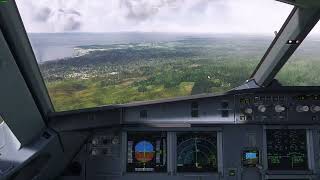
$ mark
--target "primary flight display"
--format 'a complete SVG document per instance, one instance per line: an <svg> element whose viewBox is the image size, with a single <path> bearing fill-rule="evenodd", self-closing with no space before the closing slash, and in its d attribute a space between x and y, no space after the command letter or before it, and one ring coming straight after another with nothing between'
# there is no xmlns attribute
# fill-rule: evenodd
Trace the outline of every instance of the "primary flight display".
<svg viewBox="0 0 320 180"><path fill-rule="evenodd" d="M129 132L127 140L127 172L165 172L167 169L167 151L166 132Z"/></svg>

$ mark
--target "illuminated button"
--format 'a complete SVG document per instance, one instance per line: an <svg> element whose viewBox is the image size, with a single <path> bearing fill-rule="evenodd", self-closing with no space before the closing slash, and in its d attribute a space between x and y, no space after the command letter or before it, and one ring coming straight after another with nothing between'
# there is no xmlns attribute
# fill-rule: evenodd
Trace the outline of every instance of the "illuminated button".
<svg viewBox="0 0 320 180"><path fill-rule="evenodd" d="M311 111L315 113L316 112L320 112L320 106L312 106L311 109Z"/></svg>
<svg viewBox="0 0 320 180"><path fill-rule="evenodd" d="M265 105L259 105L258 108L259 111L263 113L265 112L267 108L266 109Z"/></svg>
<svg viewBox="0 0 320 180"><path fill-rule="evenodd" d="M285 111L286 108L284 106L280 105L276 105L275 107L275 111L278 113L280 113L284 111Z"/></svg>
<svg viewBox="0 0 320 180"><path fill-rule="evenodd" d="M305 106L299 105L296 107L296 111L299 112L308 112L310 108L308 107L310 106Z"/></svg>

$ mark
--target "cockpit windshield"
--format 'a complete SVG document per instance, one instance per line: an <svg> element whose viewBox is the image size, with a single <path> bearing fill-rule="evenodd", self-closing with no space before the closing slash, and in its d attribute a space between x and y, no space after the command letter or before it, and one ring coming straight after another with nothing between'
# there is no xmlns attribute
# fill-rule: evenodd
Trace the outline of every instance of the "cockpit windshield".
<svg viewBox="0 0 320 180"><path fill-rule="evenodd" d="M320 23L318 23L313 29L307 37L298 48L294 54L284 66L275 78L283 85L286 86L319 86L320 82L320 78L319 74L320 68L320 50L319 52L320 44Z"/></svg>
<svg viewBox="0 0 320 180"><path fill-rule="evenodd" d="M50 96L56 111L61 111L93 107L106 105L119 104L209 93L221 93L236 87L246 81L257 65L292 9L291 5L269 0L119 0L110 0L106 1L96 0L85 1L73 0L64 1L54 0L35 1L25 0L20 0L16 2L31 43Z"/></svg>

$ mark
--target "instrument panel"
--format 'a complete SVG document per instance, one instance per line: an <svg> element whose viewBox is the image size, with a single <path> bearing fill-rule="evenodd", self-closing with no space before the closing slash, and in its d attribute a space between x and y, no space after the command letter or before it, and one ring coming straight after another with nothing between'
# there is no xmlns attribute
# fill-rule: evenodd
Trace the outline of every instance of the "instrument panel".
<svg viewBox="0 0 320 180"><path fill-rule="evenodd" d="M314 146L308 140L308 134L312 132L311 128L274 126L260 126L245 125L244 127L228 126L223 126L215 128L204 127L187 129L185 128L174 129L166 128L154 128L137 131L133 128L123 129L121 145L117 152L122 152L120 157L125 158L125 164L119 167L122 171L124 175L134 174L138 175L149 174L160 174L174 176L203 176L214 177L223 175L230 179L256 172L264 174L267 179L277 179L277 177L283 177L280 179L292 179L287 177L292 173L300 172L299 179L305 179L310 180L310 156L313 160L309 150ZM255 134L254 131L261 132L261 135ZM110 140L111 144L115 144L114 140ZM106 155L101 153L101 157ZM254 135L255 140L252 140Z"/></svg>
<svg viewBox="0 0 320 180"><path fill-rule="evenodd" d="M224 179L228 180L251 179L314 180L320 177L320 164L316 157L320 150L320 134L318 129L320 114L320 97L314 93L281 93L257 92L253 93L241 93L172 102L165 102L128 107L122 110L120 126L116 128L120 134L109 136L99 135L88 142L92 148L90 155L100 159L117 159L118 163L115 163L114 170L107 176L117 176L112 172L116 172L127 179L139 176L144 177L153 177L158 180L169 176L175 179L186 176L194 178L205 177L212 180ZM102 167L98 172L105 172ZM103 142L107 145L98 145Z"/></svg>

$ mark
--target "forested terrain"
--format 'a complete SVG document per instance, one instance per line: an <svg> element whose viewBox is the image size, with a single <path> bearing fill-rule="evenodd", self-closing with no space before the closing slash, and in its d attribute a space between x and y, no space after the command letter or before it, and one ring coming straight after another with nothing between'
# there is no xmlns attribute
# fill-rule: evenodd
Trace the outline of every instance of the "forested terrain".
<svg viewBox="0 0 320 180"><path fill-rule="evenodd" d="M199 38L190 37L183 40L167 42L103 45L77 46L79 56L71 58L61 59L40 64L40 68L44 77L50 95L56 110L59 111L133 102L193 95L207 93L221 93L241 85L251 74L271 42L271 38L266 37L232 38L221 37ZM313 50L302 52L291 61L279 75L281 82L288 85L292 84L305 85L309 83L320 83L317 73L309 74L309 69L316 73L320 68L317 61L317 47ZM309 79L301 78L307 76ZM309 62L305 61L307 57Z"/></svg>

